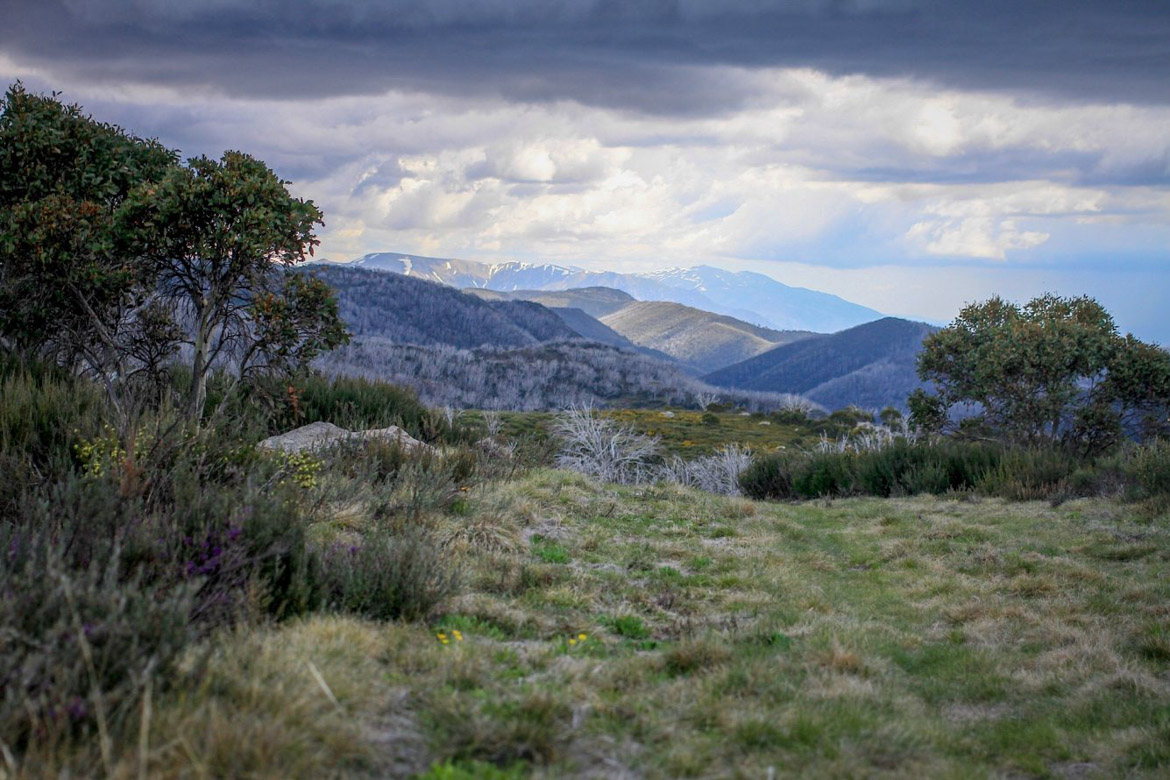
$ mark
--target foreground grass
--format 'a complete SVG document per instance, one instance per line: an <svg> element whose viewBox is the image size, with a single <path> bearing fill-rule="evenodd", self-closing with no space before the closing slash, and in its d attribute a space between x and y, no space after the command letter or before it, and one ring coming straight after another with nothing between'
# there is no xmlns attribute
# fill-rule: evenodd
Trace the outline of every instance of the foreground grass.
<svg viewBox="0 0 1170 780"><path fill-rule="evenodd" d="M1119 504L1102 501L1009 504L997 500L867 499L780 506L720 498L671 487L613 488L560 472L547 471L472 493L457 514L434 521L463 568L468 588L429 624L390 624L326 617L219 638L195 682L155 698L138 748L127 746L114 774L205 777L236 776L623 777L738 776L1101 777L1164 776L1170 762L1170 536L1165 520L1144 521Z"/></svg>

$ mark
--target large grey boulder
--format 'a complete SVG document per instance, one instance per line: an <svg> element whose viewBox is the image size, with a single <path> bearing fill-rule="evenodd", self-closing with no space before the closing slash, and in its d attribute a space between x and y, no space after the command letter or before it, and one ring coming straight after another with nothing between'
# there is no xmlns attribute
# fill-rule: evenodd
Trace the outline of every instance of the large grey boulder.
<svg viewBox="0 0 1170 780"><path fill-rule="evenodd" d="M404 449L413 450L420 448L431 450L430 446L412 437L398 426L352 432L327 422L314 422L283 434L267 438L259 443L260 449L279 450L291 453L323 449L346 442L379 439L398 442Z"/></svg>

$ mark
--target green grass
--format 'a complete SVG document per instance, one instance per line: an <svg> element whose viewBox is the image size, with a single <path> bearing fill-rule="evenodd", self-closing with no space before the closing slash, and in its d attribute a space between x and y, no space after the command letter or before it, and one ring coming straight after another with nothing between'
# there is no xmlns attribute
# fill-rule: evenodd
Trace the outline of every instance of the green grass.
<svg viewBox="0 0 1170 780"><path fill-rule="evenodd" d="M669 409L614 409L600 412L633 427L637 432L658 438L664 454L691 458L710 454L729 443L735 443L758 452L765 452L813 446L818 442L822 431L834 438L852 427L828 420L814 421L795 421L780 415L765 416L734 412L705 413L693 410ZM534 438L541 441L546 440L555 416L547 412L500 412L501 432L512 440ZM463 412L460 419L486 434L483 414L477 411Z"/></svg>
<svg viewBox="0 0 1170 780"><path fill-rule="evenodd" d="M469 499L470 510L447 522L517 523L525 540L514 551L466 545L460 561L470 586L427 625L324 617L219 639L203 686L168 693L155 701L150 768L161 776L215 772L232 752L260 774L412 775L431 777L569 777L598 771L651 777L768 776L903 777L1157 777L1170 766L1170 611L1170 538L1165 519L1151 522L1120 503L1097 500L1014 504L999 500L857 499L801 504L766 504L709 496L670 486L614 488L561 472L539 471L512 483L490 485ZM305 665L311 659L338 703L334 705ZM1122 539L1142 544L1141 555L1115 554ZM173 746L174 734L191 734L186 749Z"/></svg>
<svg viewBox="0 0 1170 780"><path fill-rule="evenodd" d="M665 453L689 458L710 454L731 441L758 452L812 446L819 440L820 432L829 424L807 421L798 423L782 422L777 418L733 412L706 413L692 410L679 410L624 409L606 412L607 415L633 426L638 432L658 437Z"/></svg>

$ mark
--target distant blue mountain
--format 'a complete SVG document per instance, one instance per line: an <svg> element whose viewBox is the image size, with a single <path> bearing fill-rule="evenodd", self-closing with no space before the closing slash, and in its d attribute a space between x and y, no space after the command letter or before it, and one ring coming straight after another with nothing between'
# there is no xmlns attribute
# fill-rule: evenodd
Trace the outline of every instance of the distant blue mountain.
<svg viewBox="0 0 1170 780"><path fill-rule="evenodd" d="M606 287L622 291L641 301L669 301L728 316L773 329L833 332L882 318L882 313L829 294L783 284L763 274L727 271L709 266L670 269L645 273L597 272L548 264L510 262L491 264L465 260L434 258L398 253L372 253L352 262L351 266L392 272L463 288L478 288L503 291L526 290L563 290L587 287Z"/></svg>

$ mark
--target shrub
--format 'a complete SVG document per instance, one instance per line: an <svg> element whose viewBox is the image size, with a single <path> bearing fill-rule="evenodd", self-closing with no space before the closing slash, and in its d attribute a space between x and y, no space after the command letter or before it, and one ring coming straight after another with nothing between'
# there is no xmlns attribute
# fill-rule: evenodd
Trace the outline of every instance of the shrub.
<svg viewBox="0 0 1170 780"><path fill-rule="evenodd" d="M74 459L72 447L80 435L94 435L101 427L102 396L92 384L72 377L54 368L40 364L22 362L7 353L0 352L0 434L0 520L16 517L23 494L54 483L63 475L72 471Z"/></svg>
<svg viewBox="0 0 1170 780"><path fill-rule="evenodd" d="M1063 490L1066 479L1077 469L1078 461L1069 454L1050 448L1013 448L1004 451L997 465L988 471L978 485L981 492L1011 500L1036 500L1048 498Z"/></svg>
<svg viewBox="0 0 1170 780"><path fill-rule="evenodd" d="M792 481L794 493L803 498L811 498L849 495L855 492L855 476L854 472L856 457L852 452L824 453L811 453L798 462L793 472Z"/></svg>
<svg viewBox="0 0 1170 780"><path fill-rule="evenodd" d="M791 471L792 456L776 453L757 458L742 471L739 477L739 485L744 495L757 500L788 500L796 497L793 486Z"/></svg>
<svg viewBox="0 0 1170 780"><path fill-rule="evenodd" d="M937 458L930 448L912 446L902 440L885 449L869 452L857 458L856 470L858 489L865 494L885 497L922 492L918 488L938 480L930 487L935 488L945 477L939 478L941 473ZM938 492L932 489L925 492Z"/></svg>
<svg viewBox="0 0 1170 780"><path fill-rule="evenodd" d="M78 567L67 544L42 529L0 526L0 543L5 551L0 575L0 705L0 737L7 744L35 755L39 746L51 746L76 735L100 731L103 741L119 729L134 709L148 680L157 680L161 688L170 677L177 659L194 636L191 622L196 602L196 580L173 587L148 582L141 571L136 574L116 545L108 555Z"/></svg>
<svg viewBox="0 0 1170 780"><path fill-rule="evenodd" d="M1170 496L1170 441L1156 440L1148 445L1136 448L1129 462L1127 470L1129 477L1141 490L1144 496L1150 498Z"/></svg>
<svg viewBox="0 0 1170 780"><path fill-rule="evenodd" d="M322 551L321 558L328 603L332 608L375 619L390 620L398 619L415 620L425 618L441 602L458 591L461 577L450 559L425 529L413 526L394 536L383 531L371 535L360 543L351 546L335 545Z"/></svg>
<svg viewBox="0 0 1170 780"><path fill-rule="evenodd" d="M563 443L556 461L559 467L586 474L605 482L624 484L636 484L653 478L653 461L658 451L658 440L636 433L630 426L624 426L611 419L599 415L589 408L577 408L565 411L558 417L554 427L555 434Z"/></svg>
<svg viewBox="0 0 1170 780"><path fill-rule="evenodd" d="M886 448L862 453L855 458L856 486L864 494L884 497L925 493L941 494L950 491L970 490L985 483L988 475L997 468L1001 455L1000 450L983 444L951 441L937 444L912 443L900 438Z"/></svg>

